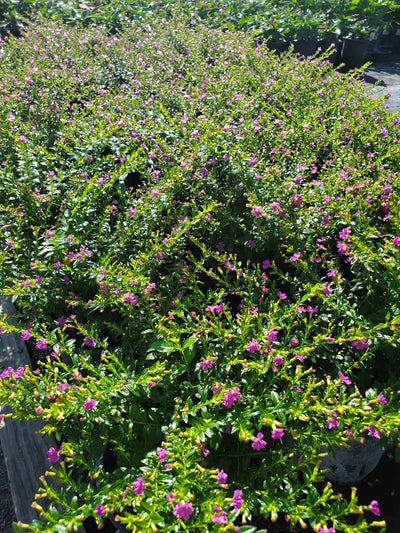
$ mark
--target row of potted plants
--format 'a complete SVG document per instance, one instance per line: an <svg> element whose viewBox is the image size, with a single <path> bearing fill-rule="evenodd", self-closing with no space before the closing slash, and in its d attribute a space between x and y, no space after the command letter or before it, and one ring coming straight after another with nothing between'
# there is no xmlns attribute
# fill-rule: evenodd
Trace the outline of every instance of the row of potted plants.
<svg viewBox="0 0 400 533"><path fill-rule="evenodd" d="M100 24L110 28L120 28L127 19L142 23L151 20L156 16L169 16L175 11L190 17L199 18L211 26L254 31L259 38L294 41L304 39L331 40L337 38L367 38L370 32L379 28L395 32L398 26L400 10L398 0L354 0L350 2L346 0L284 0L277 2L270 0L212 0L206 1L188 0L184 2L180 0L138 1L125 2L120 0L96 0L61 2L53 0L16 0L12 2L0 0L0 27L16 32L23 23L25 17L33 16L38 13L50 18L61 19L66 23L83 25Z"/></svg>
<svg viewBox="0 0 400 533"><path fill-rule="evenodd" d="M5 315L0 317L1 333L14 332L33 344L40 355L36 369L8 368L0 370L0 403L12 407L15 418L43 420L43 432L54 433L59 445L48 450L49 468L34 504L43 520L14 526L15 531L67 533L92 518L101 529L109 517L129 532L273 532L276 523L286 532L308 527L319 533L384 531L383 501L359 501L355 490L347 499L324 480L324 460L334 447L373 440L383 449L398 442L400 396L398 354L400 343L399 116L387 114L384 97L373 99L357 76L341 76L324 57L302 60L289 54L279 58L250 35L210 28L185 17L128 25L123 33L111 34L99 28L77 28L50 21L32 22L19 39L9 36L2 41L0 126L0 288L18 304L18 326ZM55 476L63 489L55 489L50 482Z"/></svg>

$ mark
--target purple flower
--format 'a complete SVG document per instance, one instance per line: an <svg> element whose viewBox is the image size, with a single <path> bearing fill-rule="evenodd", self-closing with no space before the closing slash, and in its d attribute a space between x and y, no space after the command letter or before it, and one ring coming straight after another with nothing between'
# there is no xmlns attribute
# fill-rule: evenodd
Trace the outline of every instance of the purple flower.
<svg viewBox="0 0 400 533"><path fill-rule="evenodd" d="M234 492L232 505L235 511L240 511L241 507L243 503L243 492L238 489L234 491Z"/></svg>
<svg viewBox="0 0 400 533"><path fill-rule="evenodd" d="M13 372L13 367L8 367L7 369L3 371L0 375L0 378L3 379L7 378L11 376Z"/></svg>
<svg viewBox="0 0 400 533"><path fill-rule="evenodd" d="M92 399L88 398L86 398L82 406L84 409L88 410L92 410L96 405L96 401Z"/></svg>
<svg viewBox="0 0 400 533"><path fill-rule="evenodd" d="M24 330L21 334L22 339L23 341L27 341L30 337L30 333L29 330Z"/></svg>
<svg viewBox="0 0 400 533"><path fill-rule="evenodd" d="M146 485L144 481L141 477L138 477L136 481L133 484L133 491L134 491L136 495L142 495L143 493L144 488L146 488Z"/></svg>
<svg viewBox="0 0 400 533"><path fill-rule="evenodd" d="M331 418L328 418L327 421L327 425L328 429L334 429L338 427L339 426L339 422L337 419L337 413L334 411L332 411L331 414Z"/></svg>
<svg viewBox="0 0 400 533"><path fill-rule="evenodd" d="M396 246L400 246L400 237L395 237L392 242L394 242L392 243Z"/></svg>
<svg viewBox="0 0 400 533"><path fill-rule="evenodd" d="M279 439L283 437L284 433L284 429L282 428L276 428L278 429L273 429L271 433L271 437L274 439Z"/></svg>
<svg viewBox="0 0 400 533"><path fill-rule="evenodd" d="M100 517L102 517L105 513L105 508L100 504L98 505L97 505L95 509L95 513Z"/></svg>
<svg viewBox="0 0 400 533"><path fill-rule="evenodd" d="M129 292L128 292L123 295L123 302L128 303L133 306L137 304L138 300L138 297L133 295Z"/></svg>
<svg viewBox="0 0 400 533"><path fill-rule="evenodd" d="M165 449L162 448L161 447L157 453L159 462L160 461L161 462L165 460L167 456L167 453Z"/></svg>
<svg viewBox="0 0 400 533"><path fill-rule="evenodd" d="M379 394L381 395L378 395L378 402L382 404L386 404L387 402L387 401L384 395L383 394Z"/></svg>
<svg viewBox="0 0 400 533"><path fill-rule="evenodd" d="M372 513L379 517L380 516L380 512L379 508L378 503L376 500L372 500L370 504L370 509Z"/></svg>
<svg viewBox="0 0 400 533"><path fill-rule="evenodd" d="M217 476L217 480L218 484L222 485L226 483L228 476L224 471L225 470L219 470Z"/></svg>
<svg viewBox="0 0 400 533"><path fill-rule="evenodd" d="M290 261L292 262L296 262L299 258L300 256L300 252L296 252L290 257Z"/></svg>
<svg viewBox="0 0 400 533"><path fill-rule="evenodd" d="M229 388L226 394L223 398L223 405L226 407L231 408L242 395L237 387L233 389Z"/></svg>
<svg viewBox="0 0 400 533"><path fill-rule="evenodd" d="M180 518L184 520L188 520L191 515L192 515L193 511L192 503L190 502L181 501L176 505L173 511L173 515Z"/></svg>
<svg viewBox="0 0 400 533"><path fill-rule="evenodd" d="M338 241L337 244L338 252L346 254L347 253L350 251L350 248L347 243Z"/></svg>
<svg viewBox="0 0 400 533"><path fill-rule="evenodd" d="M36 343L36 348L40 350L44 350L47 349L47 341L44 339L38 339Z"/></svg>
<svg viewBox="0 0 400 533"><path fill-rule="evenodd" d="M202 358L199 364L202 370L207 370L211 369L213 365L213 361L210 359L205 360L207 359Z"/></svg>
<svg viewBox="0 0 400 533"><path fill-rule="evenodd" d="M246 347L246 351L251 352L249 353L254 353L260 349L261 347L261 345L256 341L258 340L253 339L248 343Z"/></svg>
<svg viewBox="0 0 400 533"><path fill-rule="evenodd" d="M251 214L256 217L261 217L263 213L262 212L262 206L258 206L254 205L252 208Z"/></svg>
<svg viewBox="0 0 400 533"><path fill-rule="evenodd" d="M268 341L272 342L277 341L277 339L278 331L272 329L266 332Z"/></svg>
<svg viewBox="0 0 400 533"><path fill-rule="evenodd" d="M14 373L14 377L15 379L19 379L23 374L25 370L25 368L21 366L21 367L18 368Z"/></svg>
<svg viewBox="0 0 400 533"><path fill-rule="evenodd" d="M267 443L263 439L264 435L260 432L256 435L258 436L254 436L251 438L252 444L253 445L251 445L254 450L259 451L266 447Z"/></svg>
<svg viewBox="0 0 400 533"><path fill-rule="evenodd" d="M365 337L361 340L357 340L352 342L352 346L353 346L357 349L361 350L363 349L367 349L369 346L369 344L367 340L367 337Z"/></svg>
<svg viewBox="0 0 400 533"><path fill-rule="evenodd" d="M339 232L339 235L340 239L345 240L348 238L351 233L351 230L349 228L345 228Z"/></svg>
<svg viewBox="0 0 400 533"><path fill-rule="evenodd" d="M376 439L380 439L380 435L376 428L371 425L367 426L368 431L370 436L376 438Z"/></svg>
<svg viewBox="0 0 400 533"><path fill-rule="evenodd" d="M84 344L89 347L94 347L95 344L94 337L86 337L84 341Z"/></svg>
<svg viewBox="0 0 400 533"><path fill-rule="evenodd" d="M347 385L351 385L352 383L352 382L349 377L345 376L341 371L338 371L339 378L341 379L343 383Z"/></svg>
<svg viewBox="0 0 400 533"><path fill-rule="evenodd" d="M224 524L227 523L227 514L226 512L221 510L218 506L215 506L214 509L215 513L213 517L212 518L212 522L220 524Z"/></svg>
<svg viewBox="0 0 400 533"><path fill-rule="evenodd" d="M60 459L60 455L58 451L53 447L51 447L47 452L47 456L49 461L52 462L58 462Z"/></svg>

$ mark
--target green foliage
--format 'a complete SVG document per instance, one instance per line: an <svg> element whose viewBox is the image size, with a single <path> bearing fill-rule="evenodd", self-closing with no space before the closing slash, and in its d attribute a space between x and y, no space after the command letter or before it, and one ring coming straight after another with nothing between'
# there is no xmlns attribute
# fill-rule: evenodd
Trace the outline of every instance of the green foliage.
<svg viewBox="0 0 400 533"><path fill-rule="evenodd" d="M1 369L0 402L12 407L15 418L43 418L43 432L55 434L60 447L49 454L54 463L39 492L53 503L48 509L36 500L43 520L19 528L30 531L72 531L89 516L101 524L109 514L131 531L265 531L279 518L293 528L311 526L315 531L366 532L371 529L370 506L359 506L355 492L347 502L326 483L319 467L323 447L348 444L350 439L380 438L384 446L396 442L399 425L399 392L400 210L398 115L387 114L384 98L373 99L357 72L345 76L335 72L325 56L300 61L289 53L279 59L250 35L212 28L179 17L144 25L127 24L124 33L110 34L99 28L66 27L58 22L30 23L21 40L11 37L2 42L0 168L1 290L17 302L19 325L2 315L1 330L19 333L40 351L37 369ZM59 492L50 485L54 475L63 486Z"/></svg>

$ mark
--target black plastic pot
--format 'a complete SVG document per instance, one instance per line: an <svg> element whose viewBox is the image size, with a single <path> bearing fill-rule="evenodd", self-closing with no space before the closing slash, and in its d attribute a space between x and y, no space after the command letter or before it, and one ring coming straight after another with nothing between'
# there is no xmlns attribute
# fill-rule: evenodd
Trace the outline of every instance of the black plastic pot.
<svg viewBox="0 0 400 533"><path fill-rule="evenodd" d="M345 66L345 70L350 70L360 68L365 62L369 46L369 40L364 40L352 39L344 38L343 42L341 54L341 62L343 62Z"/></svg>
<svg viewBox="0 0 400 533"><path fill-rule="evenodd" d="M289 46L289 42L282 40L278 40L280 41L268 41L267 45L269 49L275 51L278 55L283 53L288 50Z"/></svg>
<svg viewBox="0 0 400 533"><path fill-rule="evenodd" d="M300 39L302 40L294 41L293 46L294 44L294 53L305 57L309 57L315 54L317 47L317 40L315 39Z"/></svg>

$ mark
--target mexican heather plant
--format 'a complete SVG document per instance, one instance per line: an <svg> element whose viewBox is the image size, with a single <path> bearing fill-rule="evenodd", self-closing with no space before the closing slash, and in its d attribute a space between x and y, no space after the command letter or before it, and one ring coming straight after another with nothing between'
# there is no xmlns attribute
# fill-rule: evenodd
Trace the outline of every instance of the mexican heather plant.
<svg viewBox="0 0 400 533"><path fill-rule="evenodd" d="M97 29L80 30L55 23L32 24L21 38L2 41L0 173L1 289L17 303L19 325L8 316L1 316L1 332L16 332L43 354L34 370L7 368L0 373L0 402L12 407L15 418L44 420L43 433L54 433L60 446L49 450L49 469L34 505L41 512L42 521L15 526L15 531L71 532L90 516L100 525L109 515L129 531L271 531L277 519L287 524L287 530L310 526L317 532L367 532L372 527L384 528L377 502L360 506L355 490L349 502L333 491L319 467L323 448L376 437L386 446L396 443L399 424L398 370L400 273L399 159L398 116L386 113L384 98L372 99L358 74L344 76L334 71L324 56L304 61L286 55L279 59L248 37L197 25L191 29L175 18L110 36ZM51 487L54 475L62 485L62 491ZM52 503L48 508L40 503L45 495Z"/></svg>

